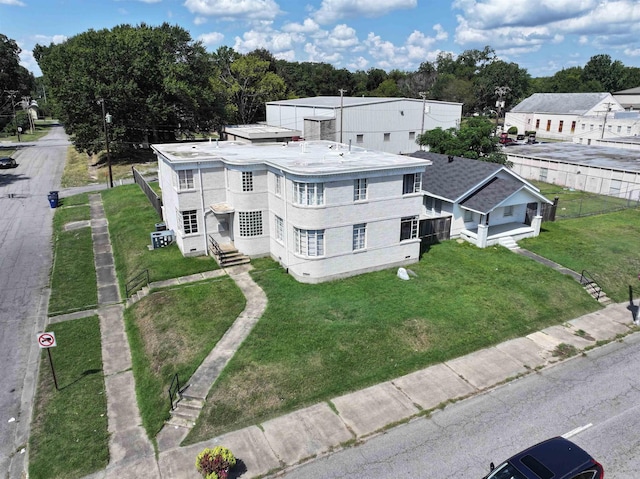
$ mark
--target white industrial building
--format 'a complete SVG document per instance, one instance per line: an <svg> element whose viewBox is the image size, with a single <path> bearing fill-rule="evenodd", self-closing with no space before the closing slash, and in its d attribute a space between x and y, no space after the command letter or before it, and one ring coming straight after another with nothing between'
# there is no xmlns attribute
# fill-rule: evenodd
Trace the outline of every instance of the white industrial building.
<svg viewBox="0 0 640 479"><path fill-rule="evenodd" d="M420 253L419 218L422 208L422 174L431 161L374 151L329 141L304 141L278 144L258 144L218 142L152 145L159 162L159 183L162 190L163 218L169 230L174 230L177 244L184 255L206 255L211 248L225 250L231 247L249 256L271 256L299 281L313 283L375 270L418 262Z"/></svg>
<svg viewBox="0 0 640 479"><path fill-rule="evenodd" d="M505 114L505 130L515 127L520 135L533 131L539 139L552 139L588 145L604 139L616 139L640 135L640 111L627 111L611 93L536 93L521 102Z"/></svg>
<svg viewBox="0 0 640 479"><path fill-rule="evenodd" d="M640 161L637 150L596 146L590 146L561 142L559 143L544 143L531 145L513 146L506 148L507 160L513 163L512 170L523 178L540 181L578 190L636 201L640 200ZM637 142L626 142L630 146L639 146Z"/></svg>
<svg viewBox="0 0 640 479"><path fill-rule="evenodd" d="M457 103L418 99L399 98L320 96L316 97L266 102L266 124L302 131L305 140L327 140L384 152L399 154L410 154L418 149L416 141L421 132L439 128L446 129L459 127L462 113L462 103Z"/></svg>

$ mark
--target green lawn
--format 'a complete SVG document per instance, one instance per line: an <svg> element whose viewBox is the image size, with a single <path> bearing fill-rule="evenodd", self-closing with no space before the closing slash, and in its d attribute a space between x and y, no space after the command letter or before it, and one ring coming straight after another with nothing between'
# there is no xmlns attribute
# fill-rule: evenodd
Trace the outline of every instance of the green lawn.
<svg viewBox="0 0 640 479"><path fill-rule="evenodd" d="M97 316L50 325L47 330L55 332L57 346L50 349L59 388L55 388L47 353L43 350L41 354L40 370L29 441L29 477L33 479L70 479L82 477L106 467L109 459L105 388L103 378L99 320Z"/></svg>
<svg viewBox="0 0 640 479"><path fill-rule="evenodd" d="M431 248L418 264L409 266L418 276L406 282L397 278L395 269L361 275L352 278L315 285L298 283L271 260L254 261L257 270L251 274L268 296L268 309L213 388L198 422L185 442L193 443L321 401L375 384L556 324L601 308L573 279L500 247L479 249L467 243L448 241Z"/></svg>
<svg viewBox="0 0 640 479"><path fill-rule="evenodd" d="M562 187L558 185L534 181L530 182L540 189L542 194L551 200L558 196L559 204L556 213L556 219L566 219L606 213L616 211L627 208L631 206L638 206L638 202L610 196L591 193Z"/></svg>
<svg viewBox="0 0 640 479"><path fill-rule="evenodd" d="M167 392L175 373L183 386L244 308L246 301L240 290L228 276L220 279L187 285L178 289L164 290L154 293L125 311L125 321L131 350L138 402L144 427L151 438L155 437L169 416L170 405Z"/></svg>
<svg viewBox="0 0 640 479"><path fill-rule="evenodd" d="M586 270L594 276L607 295L617 302L622 302L628 299L629 284L639 291L638 275L640 271L640 209L636 208L602 215L543 223L543 228L539 237L523 240L519 244L523 247L552 260L579 273Z"/></svg>
<svg viewBox="0 0 640 479"><path fill-rule="evenodd" d="M97 306L97 288L91 231L89 226L74 230L64 231L65 224L90 219L90 213L87 194L62 199L60 207L56 208L53 222L54 234L54 257L51 275L51 296L49 302L49 315L63 314L69 312L93 308Z"/></svg>
<svg viewBox="0 0 640 479"><path fill-rule="evenodd" d="M103 203L108 220L110 234L121 293L124 297L124 288L125 282L147 268L152 282L218 269L217 263L210 256L184 258L176 245L149 251L148 247L151 243L150 234L155 231L155 224L161 221L138 185L132 184L118 187L102 192Z"/></svg>

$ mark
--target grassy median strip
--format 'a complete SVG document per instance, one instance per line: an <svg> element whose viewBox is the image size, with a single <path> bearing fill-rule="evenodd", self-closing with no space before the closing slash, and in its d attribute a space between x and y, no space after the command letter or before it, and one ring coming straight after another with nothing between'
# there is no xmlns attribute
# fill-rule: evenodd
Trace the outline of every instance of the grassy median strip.
<svg viewBox="0 0 640 479"><path fill-rule="evenodd" d="M51 325L47 330L55 332L57 345L51 352L59 389L55 388L47 353L43 350L41 354L40 371L29 440L29 477L33 479L78 478L105 468L109 461L105 389L103 377L99 321L97 316Z"/></svg>
<svg viewBox="0 0 640 479"><path fill-rule="evenodd" d="M53 222L54 230L54 258L51 275L51 295L49 303L49 315L53 315L97 307L97 286L91 232L91 228L87 226L67 231L63 230L66 224L90 219L90 212L88 202L88 196L86 194L63 199L60 207L56 209Z"/></svg>
<svg viewBox="0 0 640 479"><path fill-rule="evenodd" d="M314 403L389 380L419 369L473 352L509 339L518 337L601 308L573 279L500 247L480 249L470 244L448 241L431 248L418 263L408 267L418 275L409 281L400 280L392 269L316 285L298 283L270 259L254 260L253 277L266 293L269 301L266 312L213 387L204 410L186 442L193 443L273 417Z"/></svg>
<svg viewBox="0 0 640 479"><path fill-rule="evenodd" d="M102 193L104 208L108 219L110 235L114 253L115 262L122 293L124 293L124 285L126 281L147 268L152 282L218 269L217 262L208 256L184 258L176 244L150 251L148 247L151 243L151 233L155 231L155 224L161 221L148 200L137 184L116 187Z"/></svg>
<svg viewBox="0 0 640 479"><path fill-rule="evenodd" d="M618 303L628 300L629 284L639 291L638 278L640 271L640 209L636 208L602 215L544 223L541 235L537 238L528 239L520 242L523 247L554 261L579 273L585 270L592 274L609 297Z"/></svg>
<svg viewBox="0 0 640 479"><path fill-rule="evenodd" d="M131 350L138 402L143 424L150 437L155 437L169 416L170 405L167 391L175 374L180 378L181 386L185 384L244 308L246 302L240 290L228 276L219 279L187 285L179 288L155 292L125 311L125 321Z"/></svg>

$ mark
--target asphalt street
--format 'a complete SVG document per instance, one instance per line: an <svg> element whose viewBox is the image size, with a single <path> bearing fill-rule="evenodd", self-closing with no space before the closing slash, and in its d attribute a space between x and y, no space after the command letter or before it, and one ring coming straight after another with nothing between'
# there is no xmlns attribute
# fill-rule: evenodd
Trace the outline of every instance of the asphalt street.
<svg viewBox="0 0 640 479"><path fill-rule="evenodd" d="M47 198L49 191L58 190L69 143L62 127L53 127L49 134L31 146L19 149L15 156L19 167L0 171L0 428L0 477L18 477L23 467L26 454L22 452L28 438L31 404L34 395L39 349L36 343L36 333L43 329L46 318L46 303L49 271L52 259L51 241L53 212Z"/></svg>
<svg viewBox="0 0 640 479"><path fill-rule="evenodd" d="M449 406L426 419L418 419L390 430L362 444L310 462L278 477L302 479L414 478L481 478L488 472L490 461L498 463L522 449L553 436L565 435L589 452L604 465L606 478L625 479L636 477L640 468L640 383L640 334L636 333L620 342L614 342L558 365L499 387L489 392Z"/></svg>

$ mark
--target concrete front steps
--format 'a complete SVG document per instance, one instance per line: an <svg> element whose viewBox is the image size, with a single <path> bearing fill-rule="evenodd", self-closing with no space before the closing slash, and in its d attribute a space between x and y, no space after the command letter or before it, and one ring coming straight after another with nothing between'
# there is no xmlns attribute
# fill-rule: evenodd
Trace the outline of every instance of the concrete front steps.
<svg viewBox="0 0 640 479"><path fill-rule="evenodd" d="M204 401L200 399L181 395L181 396L177 401L174 408L170 411L171 417L166 423L166 425L184 428L190 430L194 425L204 405Z"/></svg>
<svg viewBox="0 0 640 479"><path fill-rule="evenodd" d="M218 253L212 249L210 251L211 255L216 259L221 268L241 265L250 263L250 258L247 256L239 252L237 248L232 244L220 244L219 247L220 252Z"/></svg>
<svg viewBox="0 0 640 479"><path fill-rule="evenodd" d="M514 239L510 236L502 238L499 239L499 244L504 247L510 250L516 250L520 248Z"/></svg>
<svg viewBox="0 0 640 479"><path fill-rule="evenodd" d="M583 288L595 299L600 303L604 305L609 305L612 301L600 287L597 283L593 282L587 282L589 283L583 284Z"/></svg>

